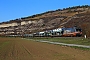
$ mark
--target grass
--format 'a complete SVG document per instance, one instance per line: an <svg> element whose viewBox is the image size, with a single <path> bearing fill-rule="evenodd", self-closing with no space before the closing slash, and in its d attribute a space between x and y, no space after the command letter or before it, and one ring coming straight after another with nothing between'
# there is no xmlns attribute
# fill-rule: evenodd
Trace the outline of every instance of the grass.
<svg viewBox="0 0 90 60"><path fill-rule="evenodd" d="M37 40L41 40L48 41L57 42L70 44L75 44L84 45L88 45L89 47L90 43L90 39L86 39L81 37L66 37L54 38L47 38L49 37L43 38L38 37L36 38L35 36L34 38L30 38L28 39Z"/></svg>
<svg viewBox="0 0 90 60"><path fill-rule="evenodd" d="M75 46L71 46L71 48L73 48L83 50L90 50L90 48L79 47Z"/></svg>
<svg viewBox="0 0 90 60"><path fill-rule="evenodd" d="M54 37L52 38L48 37L50 38L46 37L45 38L43 37L35 37L33 38L28 38L31 40L41 40L45 41L58 42L63 43L72 44L85 45L90 46L90 39L88 38L86 39L82 37L56 37L58 38ZM83 50L90 50L90 48L79 47L75 46L71 46L71 48L73 48ZM62 45L61 44L61 46L62 46Z"/></svg>
<svg viewBox="0 0 90 60"><path fill-rule="evenodd" d="M82 37L51 37L53 38L49 37L31 37L33 38L28 38L28 40L42 40L46 41L57 42L70 44L74 44L85 45L90 46L90 39L88 38L86 39ZM9 43L9 41L6 41L3 43L4 42L0 42L0 48L3 47ZM90 50L90 49L86 48L79 47L73 46L73 48L76 48L84 50ZM11 37L10 37L6 37L8 38L15 39Z"/></svg>

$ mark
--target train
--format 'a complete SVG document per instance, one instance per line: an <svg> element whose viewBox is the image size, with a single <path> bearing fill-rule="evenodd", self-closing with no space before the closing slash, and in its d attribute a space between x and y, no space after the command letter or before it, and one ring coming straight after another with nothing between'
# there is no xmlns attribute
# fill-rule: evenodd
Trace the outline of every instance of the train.
<svg viewBox="0 0 90 60"><path fill-rule="evenodd" d="M78 37L82 36L82 29L78 27L74 27L68 28L62 27L64 28L58 28L56 29L43 31L30 34L26 34L23 36L36 37Z"/></svg>
<svg viewBox="0 0 90 60"><path fill-rule="evenodd" d="M42 31L29 34L16 34L4 35L7 37L81 37L82 35L82 29L79 27L74 26L76 27L70 27L68 28L64 27L50 30Z"/></svg>

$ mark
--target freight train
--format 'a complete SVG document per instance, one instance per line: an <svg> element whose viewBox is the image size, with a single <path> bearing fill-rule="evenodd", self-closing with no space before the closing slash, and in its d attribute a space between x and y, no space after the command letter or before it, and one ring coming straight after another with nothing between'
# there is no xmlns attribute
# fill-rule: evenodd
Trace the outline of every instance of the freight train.
<svg viewBox="0 0 90 60"><path fill-rule="evenodd" d="M64 28L59 28L51 30L41 31L43 32L38 32L31 34L26 34L23 36L27 36L40 37L78 37L82 36L82 29L77 27L68 28L62 27Z"/></svg>
<svg viewBox="0 0 90 60"><path fill-rule="evenodd" d="M74 27L68 28L62 27L64 28L58 28L56 29L43 31L30 34L17 34L11 35L13 34L7 35L4 36L16 37L78 37L82 36L82 29L78 27Z"/></svg>

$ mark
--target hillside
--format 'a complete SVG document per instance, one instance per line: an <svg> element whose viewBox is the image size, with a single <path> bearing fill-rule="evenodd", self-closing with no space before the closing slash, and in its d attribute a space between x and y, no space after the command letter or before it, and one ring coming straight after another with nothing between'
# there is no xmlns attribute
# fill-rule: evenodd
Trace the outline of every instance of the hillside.
<svg viewBox="0 0 90 60"><path fill-rule="evenodd" d="M85 13L78 14L77 13L76 18L71 19L71 21L70 21L63 26L68 27L70 27L68 26L72 27L76 25L77 26L81 27L83 32L83 36L85 34L88 36L90 36L90 11L88 11Z"/></svg>
<svg viewBox="0 0 90 60"><path fill-rule="evenodd" d="M68 27L77 26L81 27L83 31L83 35L86 34L89 36L90 36L90 29L89 24L90 26L90 19L89 21L90 17L89 14L90 16L90 6L86 5L84 6L78 6L72 7L61 9L60 9L53 11L49 11L44 13L38 14L32 16L24 17L19 19L11 20L7 22L4 22L0 23L0 35L16 34L28 34L40 31L48 30L61 27L63 26Z"/></svg>

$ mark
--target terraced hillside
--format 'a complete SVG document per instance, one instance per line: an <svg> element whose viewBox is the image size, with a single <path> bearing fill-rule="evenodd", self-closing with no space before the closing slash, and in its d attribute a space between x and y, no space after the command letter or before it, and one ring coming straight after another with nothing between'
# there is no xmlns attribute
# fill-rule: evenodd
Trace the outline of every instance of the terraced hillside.
<svg viewBox="0 0 90 60"><path fill-rule="evenodd" d="M76 25L82 28L83 30L83 35L88 34L86 35L90 36L90 32L89 25L90 21L89 23L89 16L90 6L86 5L85 6L81 6L71 7L64 9L59 9L55 11L49 11L44 13L33 15L34 16L23 17L19 19L11 20L7 22L4 22L0 23L0 35L16 34L20 34L20 35L33 33L36 32L41 31L48 30L61 27L63 26L68 27L76 26Z"/></svg>

